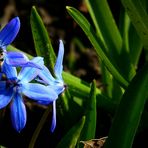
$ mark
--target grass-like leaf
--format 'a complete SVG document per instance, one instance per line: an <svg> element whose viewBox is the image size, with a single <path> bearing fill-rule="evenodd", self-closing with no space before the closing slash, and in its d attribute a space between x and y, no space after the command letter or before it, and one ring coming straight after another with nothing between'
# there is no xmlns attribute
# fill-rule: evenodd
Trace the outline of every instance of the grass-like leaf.
<svg viewBox="0 0 148 148"><path fill-rule="evenodd" d="M123 34L124 34L121 38L120 32L122 33L121 29L119 33L119 31L114 19L114 18L107 2L107 0L100 0L102 1L94 0L86 0L86 3L92 19L94 23L98 36L98 37L103 38L102 41L105 45L107 48L107 52L109 56L110 61L114 61L117 66L118 66L120 73L122 73L125 77L127 80L131 80L135 74L135 72L134 68L131 63L130 59L127 45L128 43L128 32L127 32L129 24L128 21L130 19L125 19L129 17L120 17L121 19L123 18L124 22L122 22L122 26Z"/></svg>
<svg viewBox="0 0 148 148"><path fill-rule="evenodd" d="M38 56L43 56L44 58L45 65L49 68L52 74L54 75L54 66L56 57L50 40L49 37L49 36L45 27L42 20L37 11L35 7L36 6L33 6L31 11L31 15L30 19L31 27L32 32L34 41L35 49Z"/></svg>
<svg viewBox="0 0 148 148"><path fill-rule="evenodd" d="M86 102L85 105L85 114L86 118L84 126L82 131L81 134L80 140L87 141L85 140L93 139L95 138L96 126L96 83L97 82L93 81L91 87L90 96Z"/></svg>
<svg viewBox="0 0 148 148"><path fill-rule="evenodd" d="M114 57L118 58L120 58L116 56L120 53L122 46L122 39L119 31L117 27L114 19L112 15L111 11L107 2L107 0L100 0L102 1L94 0L86 0L86 3L89 11L94 23L95 27L97 31L97 32L101 32L102 35L105 42L105 45L108 46L108 52L112 54L113 54ZM119 59L118 60L119 62Z"/></svg>
<svg viewBox="0 0 148 148"><path fill-rule="evenodd" d="M141 117L144 107L146 100L148 97L148 90L147 92L148 84L148 65L147 63L139 73L137 73L137 74L131 82L124 95L123 96L116 115L110 130L109 137L105 145L105 148L112 148L110 147L117 148L131 148L132 146L133 140L140 121Z"/></svg>
<svg viewBox="0 0 148 148"><path fill-rule="evenodd" d="M135 29L133 25L130 25L129 32L129 44L130 54L131 60L132 62L135 67L136 69L139 61L139 60L143 47L143 46L142 42Z"/></svg>
<svg viewBox="0 0 148 148"><path fill-rule="evenodd" d="M143 6L141 1L133 0L121 0L121 1L129 16L133 24L136 29L136 30L142 41L145 48L148 49L148 15L145 8Z"/></svg>
<svg viewBox="0 0 148 148"><path fill-rule="evenodd" d="M113 61L110 61L110 60L103 50L101 48L99 44L98 43L98 39L93 28L89 22L87 20L79 11L74 8L68 6L66 7L68 11L68 12L80 26L83 30L93 45L96 50L97 54L101 59L102 61L108 69L117 80L123 87L127 87L128 86L128 82L124 76L120 73L118 68L117 67L115 63L113 65Z"/></svg>
<svg viewBox="0 0 148 148"><path fill-rule="evenodd" d="M67 134L65 135L57 146L57 148L72 148L76 147L76 145L80 136L80 134L83 128L85 121L85 116L83 116L81 120L69 130Z"/></svg>

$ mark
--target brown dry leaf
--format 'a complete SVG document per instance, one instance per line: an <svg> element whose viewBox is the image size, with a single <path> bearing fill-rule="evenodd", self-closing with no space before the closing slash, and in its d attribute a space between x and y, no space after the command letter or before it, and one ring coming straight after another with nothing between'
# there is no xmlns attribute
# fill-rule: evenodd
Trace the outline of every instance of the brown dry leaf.
<svg viewBox="0 0 148 148"><path fill-rule="evenodd" d="M103 137L99 139L93 139L86 141L79 141L84 144L84 148L103 148L105 142L107 138L108 137Z"/></svg>

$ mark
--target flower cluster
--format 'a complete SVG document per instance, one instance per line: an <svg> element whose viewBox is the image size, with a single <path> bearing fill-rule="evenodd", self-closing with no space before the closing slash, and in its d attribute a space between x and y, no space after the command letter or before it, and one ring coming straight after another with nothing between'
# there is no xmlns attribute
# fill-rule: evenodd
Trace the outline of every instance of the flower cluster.
<svg viewBox="0 0 148 148"><path fill-rule="evenodd" d="M9 22L0 32L0 89L0 109L10 104L11 116L12 124L15 129L19 132L25 127L26 121L26 110L23 98L23 96L27 96L29 98L34 100L38 103L43 104L48 104L53 103L53 116L52 120L51 131L53 132L56 126L56 100L59 94L63 92L65 88L64 82L62 78L63 65L62 64L63 60L64 50L63 42L60 40L59 50L57 58L54 69L54 71L56 78L53 77L48 69L45 65L42 57L36 57L31 60L29 60L25 54L21 52L7 52L6 48L15 38L20 28L20 21L18 17L16 17ZM17 67L21 67L21 70L18 71Z"/></svg>

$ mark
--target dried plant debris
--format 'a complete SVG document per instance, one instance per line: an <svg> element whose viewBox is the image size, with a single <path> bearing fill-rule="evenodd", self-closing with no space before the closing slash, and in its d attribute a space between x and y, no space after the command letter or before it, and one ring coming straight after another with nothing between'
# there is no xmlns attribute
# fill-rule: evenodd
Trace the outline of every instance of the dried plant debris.
<svg viewBox="0 0 148 148"><path fill-rule="evenodd" d="M103 148L104 146L105 140L106 142L107 137L103 137L98 139L93 139L86 141L79 141L84 144L84 148Z"/></svg>

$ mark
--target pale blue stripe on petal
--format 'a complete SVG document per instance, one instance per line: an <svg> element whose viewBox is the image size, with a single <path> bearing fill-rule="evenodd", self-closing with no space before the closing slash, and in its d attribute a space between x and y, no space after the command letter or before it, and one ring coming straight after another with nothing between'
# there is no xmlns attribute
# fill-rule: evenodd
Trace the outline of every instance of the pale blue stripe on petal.
<svg viewBox="0 0 148 148"><path fill-rule="evenodd" d="M62 80L62 76L63 66L63 62L64 50L64 46L62 40L60 40L60 42L58 54L55 65L54 70L55 74L57 78Z"/></svg>
<svg viewBox="0 0 148 148"><path fill-rule="evenodd" d="M53 101L53 113L52 118L51 129L52 134L53 133L56 127L56 101Z"/></svg>

